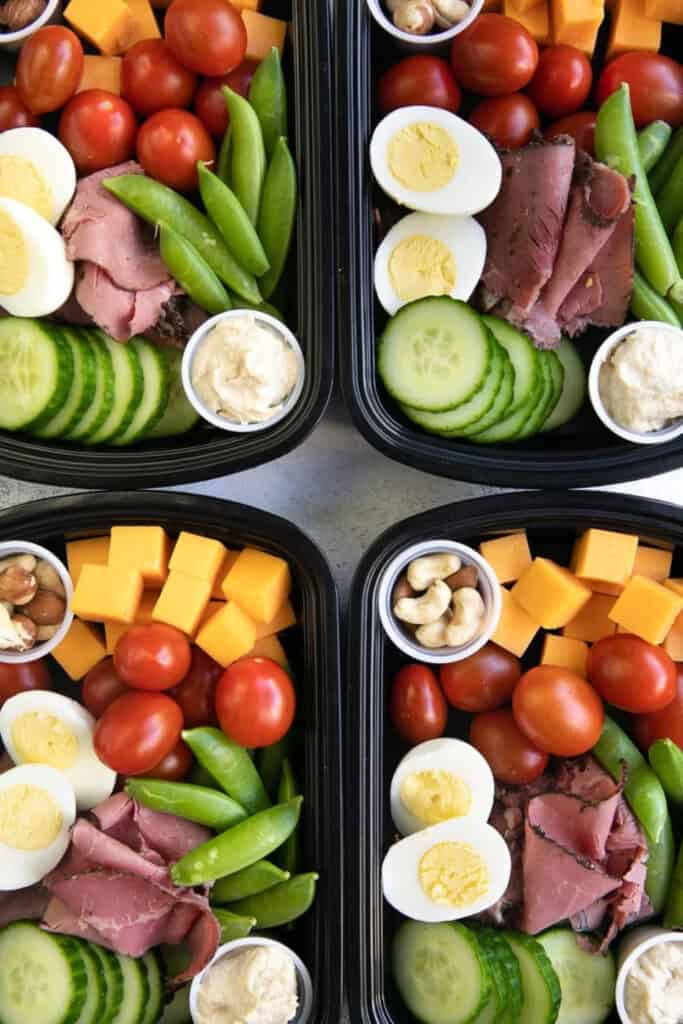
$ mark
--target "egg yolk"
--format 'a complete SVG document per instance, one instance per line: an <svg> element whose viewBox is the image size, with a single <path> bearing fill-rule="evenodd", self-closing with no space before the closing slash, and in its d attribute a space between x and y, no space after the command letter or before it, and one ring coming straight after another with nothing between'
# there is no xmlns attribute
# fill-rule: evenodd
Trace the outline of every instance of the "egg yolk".
<svg viewBox="0 0 683 1024"><path fill-rule="evenodd" d="M444 187L453 179L458 163L458 149L451 135L439 125L432 123L413 123L399 130L390 140L388 150L388 160L391 173L404 187L417 192L434 192Z"/></svg>
<svg viewBox="0 0 683 1024"><path fill-rule="evenodd" d="M13 295L19 292L25 285L29 272L29 251L20 229L12 218L4 210L0 210L0 294L7 295Z"/></svg>
<svg viewBox="0 0 683 1024"><path fill-rule="evenodd" d="M76 761L79 750L78 740L72 731L58 718L47 712L25 712L17 717L12 726L12 738L17 754L17 759L22 763L35 763L47 765L61 771L68 770Z"/></svg>
<svg viewBox="0 0 683 1024"><path fill-rule="evenodd" d="M0 196L17 200L30 207L41 216L49 220L52 213L52 195L50 186L38 169L31 161L15 155L0 156Z"/></svg>
<svg viewBox="0 0 683 1024"><path fill-rule="evenodd" d="M472 796L470 788L464 780L445 770L426 770L407 775L402 782L400 792L401 801L407 810L426 825L432 825L454 818L461 817L469 813L472 803Z"/></svg>
<svg viewBox="0 0 683 1024"><path fill-rule="evenodd" d="M63 824L63 818L57 805L49 793L37 787L25 784L17 784L0 792L0 842L16 850L33 851L43 849L52 844L58 836Z"/></svg>
<svg viewBox="0 0 683 1024"><path fill-rule="evenodd" d="M453 291L456 281L456 266L453 254L443 241L424 235L413 235L402 240L392 252L389 262L389 274L394 291L401 300L409 302L428 296L448 295Z"/></svg>
<svg viewBox="0 0 683 1024"><path fill-rule="evenodd" d="M489 874L487 866L482 857L467 843L450 841L438 843L429 849L420 860L418 870L419 879L423 890L429 899L436 903L459 908L469 906L487 893L489 886Z"/></svg>

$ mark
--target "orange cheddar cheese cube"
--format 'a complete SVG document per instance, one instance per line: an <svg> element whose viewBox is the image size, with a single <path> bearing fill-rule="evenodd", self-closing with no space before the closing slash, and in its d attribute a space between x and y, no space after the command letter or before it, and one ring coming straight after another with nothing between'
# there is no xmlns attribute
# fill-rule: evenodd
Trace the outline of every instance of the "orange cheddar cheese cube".
<svg viewBox="0 0 683 1024"><path fill-rule="evenodd" d="M529 566L532 561L526 532L518 532L482 542L479 548L480 553L488 561L498 580L502 584L516 581Z"/></svg>
<svg viewBox="0 0 683 1024"><path fill-rule="evenodd" d="M662 29L661 21L647 16L643 9L643 0L615 0L611 15L607 54L608 59L629 51L647 51L658 52L661 45Z"/></svg>
<svg viewBox="0 0 683 1024"><path fill-rule="evenodd" d="M586 667L588 652L588 644L578 639L571 637L546 634L544 641L540 663L555 666L566 668L580 676L586 679Z"/></svg>
<svg viewBox="0 0 683 1024"><path fill-rule="evenodd" d="M239 556L239 551L227 549L223 562L219 570L215 580L212 592L212 598L223 601L225 598L222 587L225 578Z"/></svg>
<svg viewBox="0 0 683 1024"><path fill-rule="evenodd" d="M226 547L217 540L183 531L179 535L169 562L169 569L209 582L212 591L217 576L222 565L226 554Z"/></svg>
<svg viewBox="0 0 683 1024"><path fill-rule="evenodd" d="M86 54L84 58L83 71L80 82L76 91L80 92L92 89L101 89L120 96L121 89L122 58L117 56L109 56Z"/></svg>
<svg viewBox="0 0 683 1024"><path fill-rule="evenodd" d="M259 639L274 635L291 627L296 624L296 615L291 603L288 599L282 606L274 618L268 623L263 623L257 622L257 638Z"/></svg>
<svg viewBox="0 0 683 1024"><path fill-rule="evenodd" d="M632 574L638 545L638 536L599 529L587 529L574 546L570 569L577 577L623 585Z"/></svg>
<svg viewBox="0 0 683 1024"><path fill-rule="evenodd" d="M210 600L207 605L203 613L199 624L198 629L202 628L204 624L208 622L210 618L225 606L225 600Z"/></svg>
<svg viewBox="0 0 683 1024"><path fill-rule="evenodd" d="M595 593L617 597L623 592L624 584L618 584L584 577L580 577L583 582Z"/></svg>
<svg viewBox="0 0 683 1024"><path fill-rule="evenodd" d="M501 591L502 606L500 619L492 638L493 642L519 657L525 653L538 631L539 626L515 600L510 591L503 587Z"/></svg>
<svg viewBox="0 0 683 1024"><path fill-rule="evenodd" d="M503 0L502 12L523 26L539 44L545 45L551 41L551 24L549 4L546 0L542 0L526 11L522 11L518 0Z"/></svg>
<svg viewBox="0 0 683 1024"><path fill-rule="evenodd" d="M679 25L683 24L683 0L641 0L644 5L644 12L646 17L662 22Z"/></svg>
<svg viewBox="0 0 683 1024"><path fill-rule="evenodd" d="M644 576L657 582L664 582L670 575L673 553L669 550L639 545L636 554L632 575Z"/></svg>
<svg viewBox="0 0 683 1024"><path fill-rule="evenodd" d="M67 542L66 547L68 569L74 586L78 583L82 567L86 564L99 565L107 565L109 560L110 536L103 536Z"/></svg>
<svg viewBox="0 0 683 1024"><path fill-rule="evenodd" d="M75 587L72 602L72 609L75 615L87 621L132 624L135 620L142 595L144 583L141 573L134 569L89 564L83 566L78 582Z"/></svg>
<svg viewBox="0 0 683 1024"><path fill-rule="evenodd" d="M677 662L683 662L683 613L680 613L664 641L664 648L673 660Z"/></svg>
<svg viewBox="0 0 683 1024"><path fill-rule="evenodd" d="M229 601L202 626L196 638L196 644L207 654L224 667L249 653L256 643L256 626L252 619L233 601Z"/></svg>
<svg viewBox="0 0 683 1024"><path fill-rule="evenodd" d="M572 45L592 56L600 26L604 18L604 0L551 0L552 42Z"/></svg>
<svg viewBox="0 0 683 1024"><path fill-rule="evenodd" d="M664 581L664 585L666 588L683 597L683 579L678 578L670 578Z"/></svg>
<svg viewBox="0 0 683 1024"><path fill-rule="evenodd" d="M171 625L191 636L197 629L210 599L211 589L211 582L191 576L172 568L153 609L153 620Z"/></svg>
<svg viewBox="0 0 683 1024"><path fill-rule="evenodd" d="M125 633L131 628L129 624L107 622L104 624L106 655L113 655L118 642Z"/></svg>
<svg viewBox="0 0 683 1024"><path fill-rule="evenodd" d="M260 11L262 4L262 0L231 0L233 6L240 10Z"/></svg>
<svg viewBox="0 0 683 1024"><path fill-rule="evenodd" d="M110 55L125 53L135 38L137 29L137 21L133 12L124 0L97 0L97 4L91 0L71 0L64 11L64 17L71 25L75 31L83 36L103 54Z"/></svg>
<svg viewBox="0 0 683 1024"><path fill-rule="evenodd" d="M264 15L255 10L243 9L241 13L247 32L247 45L245 58L261 62L270 54L273 47L277 48L282 55L288 28L287 22Z"/></svg>
<svg viewBox="0 0 683 1024"><path fill-rule="evenodd" d="M142 624L150 624L153 620L152 613L159 596L159 591L145 590L142 595L135 618L135 625ZM114 623L110 622L104 624L105 632L105 641L108 654L112 654L119 640L130 628L130 624Z"/></svg>
<svg viewBox="0 0 683 1024"><path fill-rule="evenodd" d="M92 626L74 617L73 622L66 635L59 645L52 650L51 654L70 678L75 681L82 679L86 674L106 656L106 649L98 631Z"/></svg>
<svg viewBox="0 0 683 1024"><path fill-rule="evenodd" d="M125 0L127 5L134 15L136 23L136 28L131 41L128 43L129 47L140 41L153 38L161 38L161 33L150 0Z"/></svg>
<svg viewBox="0 0 683 1024"><path fill-rule="evenodd" d="M578 613L591 597L591 590L567 569L548 559L537 557L512 588L511 594L536 623L547 629L556 629L567 625Z"/></svg>
<svg viewBox="0 0 683 1024"><path fill-rule="evenodd" d="M611 619L626 630L656 645L663 642L683 608L683 598L664 586L658 583L641 576L634 576L626 585L622 594L616 601L609 615Z"/></svg>
<svg viewBox="0 0 683 1024"><path fill-rule="evenodd" d="M616 632L616 624L608 617L616 599L611 596L593 593L578 613L562 630L563 636L591 643L596 642L604 637L612 635Z"/></svg>
<svg viewBox="0 0 683 1024"><path fill-rule="evenodd" d="M250 617L258 622L267 623L272 621L287 599L291 588L291 577L288 563L284 559L253 548L245 548L239 555L223 584L224 595L230 601L236 601L239 605Z"/></svg>
<svg viewBox="0 0 683 1024"><path fill-rule="evenodd" d="M259 638L252 649L248 653L248 657L265 657L275 662L284 669L288 669L288 659L283 647L276 635L270 635L270 636Z"/></svg>
<svg viewBox="0 0 683 1024"><path fill-rule="evenodd" d="M146 585L161 585L167 579L170 548L170 540L163 528L156 526L114 526L111 530L111 541L109 555L109 564L115 567L137 569L142 575Z"/></svg>

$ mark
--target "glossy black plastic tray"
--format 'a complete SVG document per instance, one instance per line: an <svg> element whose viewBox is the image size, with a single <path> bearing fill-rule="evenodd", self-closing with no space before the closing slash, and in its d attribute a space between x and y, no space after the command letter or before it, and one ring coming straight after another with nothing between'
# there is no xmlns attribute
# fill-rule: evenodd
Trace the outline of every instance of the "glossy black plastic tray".
<svg viewBox="0 0 683 1024"><path fill-rule="evenodd" d="M455 479L495 486L533 488L597 486L655 475L683 465L683 438L657 446L634 445L621 440L605 429L589 405L577 419L561 430L517 444L486 446L431 435L413 426L400 412L396 403L385 394L376 374L376 339L387 318L374 295L375 208L391 205L373 182L368 153L371 135L378 118L374 103L375 84L381 72L408 54L398 49L391 38L373 21L365 1L337 4L337 96L340 103L338 149L339 158L338 221L341 272L338 291L338 321L341 383L354 423L368 441L388 457L417 469ZM666 26L662 51L679 59L683 50L683 29ZM577 341L589 360L602 335Z"/></svg>
<svg viewBox="0 0 683 1024"><path fill-rule="evenodd" d="M300 198L296 236L290 263L288 322L303 346L308 374L301 399L292 415L270 429L250 434L232 434L200 426L187 435L164 442L142 444L123 450L95 448L34 440L27 435L0 432L0 466L4 474L26 480L57 485L118 488L162 486L192 482L238 472L282 456L300 444L318 423L329 401L334 374L334 294L335 260L330 237L334 206L333 186L331 96L331 20L329 4L300 0L267 0L262 9L267 14L292 21L286 46L285 69L288 81L293 150L299 171ZM6 55L0 56L0 82L12 80L13 67Z"/></svg>
<svg viewBox="0 0 683 1024"><path fill-rule="evenodd" d="M342 959L343 937L343 848L341 842L343 801L340 756L340 667L338 603L335 585L324 555L308 537L282 518L241 504L179 494L128 492L76 495L22 504L0 515L0 537L2 541L20 539L43 544L64 557L64 540L101 533L115 524L159 524L175 536L182 528L217 538L229 546L255 545L289 560L294 582L294 601L300 625L285 636L284 641L297 683L301 739L295 757L305 799L301 822L303 866L320 874L316 901L310 911L297 922L285 941L293 946L310 969L316 994L312 1019L317 1024L337 1024L342 1014L344 975Z"/></svg>
<svg viewBox="0 0 683 1024"><path fill-rule="evenodd" d="M347 848L347 886L354 899L348 902L346 931L355 940L348 945L347 974L351 1019L358 1024L414 1024L415 1020L402 1003L391 978L390 943L400 916L383 901L380 864L394 834L388 801L390 779L407 746L395 735L387 716L389 689L394 672L409 661L386 637L378 615L377 590L382 570L393 556L412 543L433 538L453 539L476 546L482 537L527 528L532 551L567 563L575 536L588 526L634 532L660 546L678 545L672 575L683 575L683 510L670 504L614 495L570 492L507 494L504 504L494 497L459 502L405 520L385 532L371 547L356 573L351 597L348 645L348 675L354 681L347 694L345 748L347 752L347 834L353 837L353 847ZM452 711L446 735L463 735L463 717ZM537 637L525 659L537 665L541 641Z"/></svg>

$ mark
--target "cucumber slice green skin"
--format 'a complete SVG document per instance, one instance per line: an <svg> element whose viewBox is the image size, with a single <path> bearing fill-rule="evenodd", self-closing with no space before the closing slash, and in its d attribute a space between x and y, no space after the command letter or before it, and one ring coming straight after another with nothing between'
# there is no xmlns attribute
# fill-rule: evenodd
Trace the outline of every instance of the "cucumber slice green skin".
<svg viewBox="0 0 683 1024"><path fill-rule="evenodd" d="M91 943L90 950L98 959L101 972L104 980L105 998L100 1024L111 1024L117 1013L123 999L123 973L119 962L115 955L102 947Z"/></svg>
<svg viewBox="0 0 683 1024"><path fill-rule="evenodd" d="M93 951L93 945L86 942L79 942L78 946L86 969L87 981L86 999L80 1015L77 1024L101 1024L102 1015L106 1005L107 996L104 976L101 970L99 958Z"/></svg>
<svg viewBox="0 0 683 1024"><path fill-rule="evenodd" d="M494 951L499 968L505 976L507 987L505 1012L501 1018L499 1024L518 1024L522 1008L522 981L519 963L509 944L500 932L493 929L484 928L477 934L484 935Z"/></svg>
<svg viewBox="0 0 683 1024"><path fill-rule="evenodd" d="M544 432L556 429L566 424L578 413L586 400L587 392L587 376L584 364L575 345L567 339L563 339L555 352L564 369L564 378L562 391L559 399L552 412L540 429Z"/></svg>
<svg viewBox="0 0 683 1024"><path fill-rule="evenodd" d="M142 957L141 961L146 971L149 993L145 1012L141 1024L158 1024L163 1014L165 1000L164 985L159 958L155 951L151 950Z"/></svg>
<svg viewBox="0 0 683 1024"><path fill-rule="evenodd" d="M148 981L146 969L141 960L115 953L114 955L119 962L123 976L123 990L121 1002L111 1024L143 1024L150 992L150 985Z"/></svg>
<svg viewBox="0 0 683 1024"><path fill-rule="evenodd" d="M66 436L68 440L75 440L87 442L90 437L97 434L104 422L108 419L114 404L114 368L111 354L107 347L97 342L93 332L84 331L83 335L87 343L91 346L96 365L95 384L91 402L80 420L72 428Z"/></svg>
<svg viewBox="0 0 683 1024"><path fill-rule="evenodd" d="M73 350L70 343L59 328L52 324L42 323L42 329L53 341L57 349L57 377L55 389L49 402L41 414L37 416L33 422L29 423L27 428L31 430L38 430L51 421L63 406L70 392L74 371L74 359Z"/></svg>
<svg viewBox="0 0 683 1024"><path fill-rule="evenodd" d="M542 361L543 370L545 375L545 391L536 408L515 440L522 440L533 436L537 433L552 411L561 393L564 373L562 366L553 352L545 351L539 353Z"/></svg>
<svg viewBox="0 0 683 1024"><path fill-rule="evenodd" d="M106 347L111 357L114 375L114 402L109 414L97 431L89 435L85 440L86 445L94 445L110 441L126 431L134 416L142 399L144 384L143 372L135 347L114 341L102 332L94 332L93 339L95 343Z"/></svg>
<svg viewBox="0 0 683 1024"><path fill-rule="evenodd" d="M468 436L472 434L479 433L498 423L508 416L513 400L515 384L515 371L510 358L506 357L501 385L491 408L484 417L462 430L462 436Z"/></svg>
<svg viewBox="0 0 683 1024"><path fill-rule="evenodd" d="M537 432L541 432L545 424L554 412L561 398L564 387L565 372L564 365L555 351L545 353L550 357L551 376L553 388L553 392L549 406Z"/></svg>
<svg viewBox="0 0 683 1024"><path fill-rule="evenodd" d="M522 981L523 1004L519 1024L555 1024L558 1018L561 1000L561 992L559 980L551 962L543 947L537 940L525 934L505 931L501 933L509 944L519 963Z"/></svg>
<svg viewBox="0 0 683 1024"><path fill-rule="evenodd" d="M6 317L0 320L0 428L9 430L38 429L51 420L62 406L70 390L73 360L71 347L57 330L37 320Z"/></svg>
<svg viewBox="0 0 683 1024"><path fill-rule="evenodd" d="M486 960L492 984L489 1002L477 1019L477 1024L500 1024L504 1019L508 1002L508 992L507 975L497 956L496 950L484 930L476 932L476 936Z"/></svg>
<svg viewBox="0 0 683 1024"><path fill-rule="evenodd" d="M485 314L482 319L501 345L505 348L511 360L515 373L515 386L513 399L507 415L510 415L529 402L530 397L535 393L541 381L542 376L540 354L529 337L498 317Z"/></svg>
<svg viewBox="0 0 683 1024"><path fill-rule="evenodd" d="M128 346L133 348L137 356L143 375L143 387L140 400L126 429L116 434L112 439L112 444L122 446L131 444L139 440L161 420L169 401L169 364L160 349L141 338L137 338L128 342Z"/></svg>
<svg viewBox="0 0 683 1024"><path fill-rule="evenodd" d="M172 349L161 350L167 362L169 376L167 405L158 423L148 428L144 436L144 440L153 440L185 434L195 427L200 419L199 415L186 397L182 384L181 373L182 353Z"/></svg>
<svg viewBox="0 0 683 1024"><path fill-rule="evenodd" d="M63 327L59 329L72 348L73 362L73 373L70 390L61 408L51 420L35 430L36 436L46 439L61 437L69 433L81 419L90 405L95 387L96 364L91 345L84 335L75 330Z"/></svg>
<svg viewBox="0 0 683 1024"><path fill-rule="evenodd" d="M608 1018L614 1007L615 998L616 970L613 954L609 952L605 955L589 953L579 947L575 933L570 928L556 928L537 936L537 940L546 952L559 979L562 997L557 1024L600 1024Z"/></svg>
<svg viewBox="0 0 683 1024"><path fill-rule="evenodd" d="M527 404L523 405L514 412L506 415L503 419L484 430L468 436L473 442L484 444L489 444L509 442L517 439L524 428L530 417L534 415L539 403L547 399L549 383L546 379L543 361L539 360L540 375L536 388L532 393Z"/></svg>
<svg viewBox="0 0 683 1024"><path fill-rule="evenodd" d="M5 1024L26 1024L39 1021L43 1024L77 1024L86 999L87 981L86 967L77 941L69 937L47 933L34 924L27 922L15 922L0 931L0 1020Z"/></svg>

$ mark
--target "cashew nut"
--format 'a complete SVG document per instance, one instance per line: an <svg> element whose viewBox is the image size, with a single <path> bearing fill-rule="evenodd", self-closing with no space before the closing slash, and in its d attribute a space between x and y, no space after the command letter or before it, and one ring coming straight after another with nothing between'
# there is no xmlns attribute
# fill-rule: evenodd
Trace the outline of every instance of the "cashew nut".
<svg viewBox="0 0 683 1024"><path fill-rule="evenodd" d="M425 625L434 623L442 617L448 609L452 598L452 592L442 580L436 580L421 597L411 598L401 598L395 603L393 611L397 618L404 622L415 625Z"/></svg>
<svg viewBox="0 0 683 1024"><path fill-rule="evenodd" d="M412 2L408 0L396 8L393 15L394 24L399 30L417 35L426 35L433 29L435 21L435 12L430 2Z"/></svg>
<svg viewBox="0 0 683 1024"><path fill-rule="evenodd" d="M453 612L451 621L446 630L446 641L449 646L457 647L467 643L475 637L479 631L485 611L484 602L479 592L473 588L465 587L453 593L452 600Z"/></svg>
<svg viewBox="0 0 683 1024"><path fill-rule="evenodd" d="M422 625L416 630L415 637L418 643L423 647L437 649L447 646L447 641L446 639L449 620L448 616L444 615L435 622L430 624Z"/></svg>
<svg viewBox="0 0 683 1024"><path fill-rule="evenodd" d="M438 27L444 29L450 28L464 19L470 12L470 5L464 0L431 0L435 15L435 21Z"/></svg>
<svg viewBox="0 0 683 1024"><path fill-rule="evenodd" d="M37 565L34 574L38 582L39 589L49 591L62 597L66 596L65 588L59 575L55 568L47 560L40 560Z"/></svg>
<svg viewBox="0 0 683 1024"><path fill-rule="evenodd" d="M457 554L442 553L421 557L411 562L407 570L407 578L410 585L415 591L420 592L427 590L435 581L443 581L460 569L462 562Z"/></svg>
<svg viewBox="0 0 683 1024"><path fill-rule="evenodd" d="M0 560L0 573L4 573L8 569L13 566L17 566L25 570L30 573L36 569L37 561L36 557L30 554L16 555Z"/></svg>

